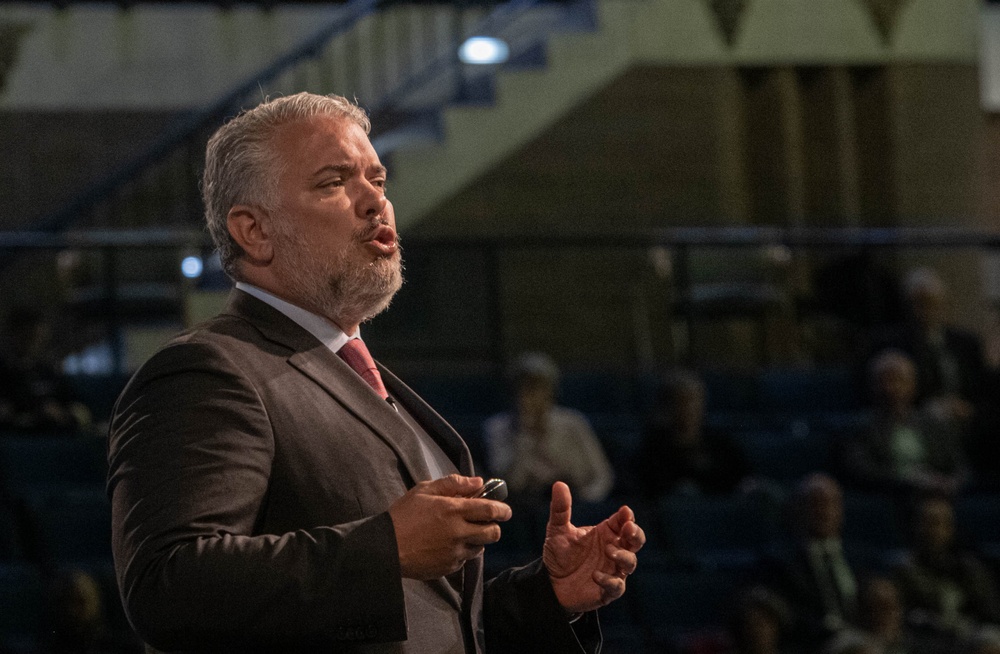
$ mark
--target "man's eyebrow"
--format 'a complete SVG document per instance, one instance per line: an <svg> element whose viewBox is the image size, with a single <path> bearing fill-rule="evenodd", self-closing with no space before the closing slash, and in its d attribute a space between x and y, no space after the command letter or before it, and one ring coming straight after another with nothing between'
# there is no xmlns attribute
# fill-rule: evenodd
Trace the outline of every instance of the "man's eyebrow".
<svg viewBox="0 0 1000 654"><path fill-rule="evenodd" d="M316 178L327 174L334 173L340 174L346 176L356 171L356 166L349 164L340 164L334 165L325 165L313 173L312 177Z"/></svg>
<svg viewBox="0 0 1000 654"><path fill-rule="evenodd" d="M346 176L353 174L357 171L357 167L352 164L330 164L322 167L313 173L312 178L317 178L327 174L334 173ZM385 166L380 164L370 166L367 170L368 175L383 176L387 175L387 170Z"/></svg>

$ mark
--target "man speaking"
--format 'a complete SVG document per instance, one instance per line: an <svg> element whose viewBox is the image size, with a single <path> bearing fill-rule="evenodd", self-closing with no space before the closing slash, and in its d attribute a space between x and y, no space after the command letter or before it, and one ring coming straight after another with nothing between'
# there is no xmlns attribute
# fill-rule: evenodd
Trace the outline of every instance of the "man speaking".
<svg viewBox="0 0 1000 654"><path fill-rule="evenodd" d="M226 123L208 142L203 187L207 223L227 273L237 282L226 309L215 318L171 340L140 369L118 400L110 430L108 486L113 509L113 545L118 582L130 621L152 651L389 652L436 654L594 652L601 641L594 610L621 596L646 537L626 506L593 528L572 526L570 489L556 482L542 558L483 581L483 547L498 540L511 509L502 502L472 497L484 481L474 475L468 449L457 433L407 386L373 360L359 337L359 325L385 309L401 284L401 257L392 206L385 197L386 172L368 138L369 123L364 111L344 98L303 93L266 102Z"/></svg>

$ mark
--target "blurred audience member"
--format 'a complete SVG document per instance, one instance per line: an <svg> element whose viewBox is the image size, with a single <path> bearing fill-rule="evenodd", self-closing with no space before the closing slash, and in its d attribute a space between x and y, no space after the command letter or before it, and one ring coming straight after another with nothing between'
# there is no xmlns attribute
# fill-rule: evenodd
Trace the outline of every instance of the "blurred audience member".
<svg viewBox="0 0 1000 654"><path fill-rule="evenodd" d="M678 370L667 374L661 382L652 412L645 428L637 469L640 488L646 496L653 497L678 491L711 494L731 493L745 479L749 471L746 461L738 447L724 435L706 428L704 423L705 411L705 387L701 379L693 372Z"/></svg>
<svg viewBox="0 0 1000 654"><path fill-rule="evenodd" d="M106 623L102 593L97 581L88 573L81 570L68 570L58 573L52 583L49 598L49 610L50 622L44 651L51 654L115 654L139 651L138 643L134 639L116 636L109 631Z"/></svg>
<svg viewBox="0 0 1000 654"><path fill-rule="evenodd" d="M546 496L554 481L560 480L568 483L574 496L584 501L599 501L607 496L614 482L612 468L588 421L579 411L555 405L559 371L551 358L541 353L528 353L519 358L513 371L517 410L490 417L484 424L483 430L488 460L487 466L492 473L505 479L512 496L530 499Z"/></svg>
<svg viewBox="0 0 1000 654"><path fill-rule="evenodd" d="M937 490L954 494L967 477L959 437L951 427L931 412L918 410L915 405L916 370L910 358L900 350L885 350L870 363L869 377L874 398L874 406L870 418L845 445L843 464L847 475L858 483L880 490Z"/></svg>
<svg viewBox="0 0 1000 654"><path fill-rule="evenodd" d="M985 565L970 553L962 551L956 546L953 508L949 500L940 496L930 496L921 500L918 506L914 531L915 541L912 551L896 571L896 577L911 623L962 638L972 637L982 627L1000 625L1000 601L995 583Z"/></svg>
<svg viewBox="0 0 1000 654"><path fill-rule="evenodd" d="M903 323L893 327L876 339L877 350L893 348L906 352L915 364L917 376L916 398L918 403L939 412L943 418L960 423L969 423L975 412L976 404L981 401L987 369L981 342L975 334L947 323L946 316L948 299L946 286L936 272L928 267L911 270L905 279L904 286L908 316Z"/></svg>
<svg viewBox="0 0 1000 654"><path fill-rule="evenodd" d="M731 628L732 650L733 654L781 654L789 651L787 643L791 622L791 612L784 600L766 588L758 586L747 591L740 596Z"/></svg>
<svg viewBox="0 0 1000 654"><path fill-rule="evenodd" d="M978 632L966 640L964 646L961 650L961 654L1000 654L1000 630L992 629L983 629Z"/></svg>
<svg viewBox="0 0 1000 654"><path fill-rule="evenodd" d="M783 557L769 564L775 569L767 571L767 576L796 613L796 632L799 643L805 651L816 651L833 636L857 623L858 613L858 586L855 573L844 554L842 536L844 516L841 486L830 475L815 473L806 477L799 485L793 498L793 512L799 532L793 548Z"/></svg>
<svg viewBox="0 0 1000 654"><path fill-rule="evenodd" d="M51 328L43 313L32 307L20 306L12 309L6 320L7 340L4 351L0 353L0 426L22 430L74 430L90 425L90 415L85 406L77 400L55 361L51 358Z"/></svg>
<svg viewBox="0 0 1000 654"><path fill-rule="evenodd" d="M681 654L790 654L787 642L791 625L791 611L783 599L764 586L755 586L738 594L729 624L724 633L690 639L681 649Z"/></svg>
<svg viewBox="0 0 1000 654"><path fill-rule="evenodd" d="M834 635L825 645L821 651L821 654L883 654L877 643L867 636L859 632L851 630L847 630Z"/></svg>
<svg viewBox="0 0 1000 654"><path fill-rule="evenodd" d="M921 648L915 636L906 625L904 618L904 611L897 586L891 579L884 577L872 577L862 584L860 596L860 624L871 640L878 645L882 654L919 654L926 649Z"/></svg>

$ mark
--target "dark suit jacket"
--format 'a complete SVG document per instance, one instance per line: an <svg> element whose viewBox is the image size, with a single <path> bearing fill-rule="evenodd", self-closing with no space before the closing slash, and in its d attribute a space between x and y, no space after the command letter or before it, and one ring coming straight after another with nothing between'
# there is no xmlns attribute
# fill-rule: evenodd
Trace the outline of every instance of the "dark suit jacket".
<svg viewBox="0 0 1000 654"><path fill-rule="evenodd" d="M138 371L117 402L110 430L108 488L113 508L113 545L118 582L130 621L149 646L164 650L378 652L409 652L398 642L418 633L438 651L483 652L516 652L529 641L537 651L582 652L539 562L505 574L484 586L481 556L450 577L424 583L402 580L389 506L417 481L430 478L412 430L389 404L381 400L349 366L300 326L265 303L236 290L223 314L169 342ZM468 448L446 422L384 367L381 372L390 393L427 430L462 474L473 474Z"/></svg>
<svg viewBox="0 0 1000 654"><path fill-rule="evenodd" d="M819 646L832 635L824 620L827 609L818 573L811 561L807 542L799 540L788 551L776 552L763 560L761 581L773 587L794 609L796 615L795 636L805 647L805 651L818 651ZM842 617L851 623L857 619L857 595L845 598L847 614ZM854 574L852 565L847 561L848 566Z"/></svg>
<svg viewBox="0 0 1000 654"><path fill-rule="evenodd" d="M888 348L900 349L913 359L917 371L918 385L918 401L922 402L944 392L945 382L934 351L920 330L913 323L907 322L888 329L875 338L869 358ZM943 346L954 359L957 366L959 395L975 404L983 399L984 384L987 374L981 343L977 335L965 330L948 326L943 330Z"/></svg>

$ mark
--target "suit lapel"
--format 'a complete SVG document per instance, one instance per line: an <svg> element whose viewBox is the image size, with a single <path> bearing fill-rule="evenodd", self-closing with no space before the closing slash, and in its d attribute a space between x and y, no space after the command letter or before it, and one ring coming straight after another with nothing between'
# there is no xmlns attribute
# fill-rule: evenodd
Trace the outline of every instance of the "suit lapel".
<svg viewBox="0 0 1000 654"><path fill-rule="evenodd" d="M473 475L474 471L470 451L461 436L431 407L416 393L384 366L376 362L384 383L392 396L404 404L413 416L442 449L462 475Z"/></svg>
<svg viewBox="0 0 1000 654"><path fill-rule="evenodd" d="M248 320L255 325L266 338L290 348L293 352L287 359L291 365L318 384L334 399L365 424L394 450L410 476L410 484L430 478L430 473L418 444L409 427L393 408L372 391L371 387L341 359L307 331L278 310L246 293L234 291L226 311Z"/></svg>

